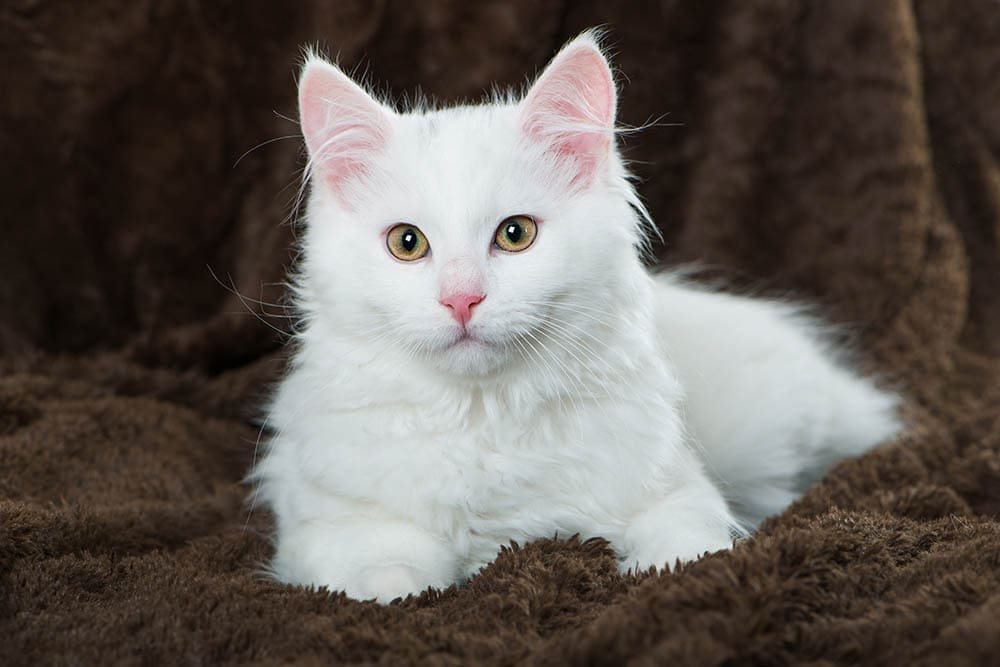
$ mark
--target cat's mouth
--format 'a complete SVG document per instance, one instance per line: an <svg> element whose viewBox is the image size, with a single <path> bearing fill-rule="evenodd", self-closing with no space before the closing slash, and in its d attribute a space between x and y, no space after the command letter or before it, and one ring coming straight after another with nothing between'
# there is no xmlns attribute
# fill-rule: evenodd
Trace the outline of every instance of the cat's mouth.
<svg viewBox="0 0 1000 667"><path fill-rule="evenodd" d="M449 343L445 347L449 350L461 350L492 346L486 338L467 329L460 329L455 335Z"/></svg>
<svg viewBox="0 0 1000 667"><path fill-rule="evenodd" d="M462 329L451 345L452 347L460 345L466 345L486 342L476 336L466 329Z"/></svg>

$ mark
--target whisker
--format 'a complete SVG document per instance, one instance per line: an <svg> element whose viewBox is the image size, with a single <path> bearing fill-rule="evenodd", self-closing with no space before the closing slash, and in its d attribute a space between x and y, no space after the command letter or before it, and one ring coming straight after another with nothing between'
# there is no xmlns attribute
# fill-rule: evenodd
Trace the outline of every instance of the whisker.
<svg viewBox="0 0 1000 667"><path fill-rule="evenodd" d="M222 287L236 296L242 305L246 308L247 312L251 314L262 323L283 337L289 337L291 334L287 331L280 329L263 318L260 313L250 307L249 302L256 301L250 297L246 297L236 289L232 276L227 274L231 284L228 286L219 279L210 265L206 265L209 272L215 281ZM270 312L265 314L270 316Z"/></svg>
<svg viewBox="0 0 1000 667"><path fill-rule="evenodd" d="M298 134L294 135L287 135L273 138L260 143L243 153L235 162L232 167L234 169L239 165L242 160L256 150L262 147L278 141L294 138L301 138L302 134Z"/></svg>
<svg viewBox="0 0 1000 667"><path fill-rule="evenodd" d="M605 384L629 385L629 381L605 359L580 341L570 335L566 335L562 338L567 344L572 345L574 349L567 348L558 338L552 337L553 342L574 358L583 370L595 371ZM625 403L618 393L609 391L604 398L617 402L619 407L624 407ZM608 420L612 420L604 406L603 401L592 395L591 397ZM556 326L560 324L557 320L545 320L537 316L532 316L538 320ZM614 372L615 377L610 376L608 371ZM607 347L606 343L595 338L597 340ZM560 323L565 325L571 323ZM578 355L583 355L583 359Z"/></svg>
<svg viewBox="0 0 1000 667"><path fill-rule="evenodd" d="M299 121L296 119L288 117L277 111L272 111L275 116L279 118L290 122L296 125L299 125ZM302 136L301 134L297 136Z"/></svg>
<svg viewBox="0 0 1000 667"><path fill-rule="evenodd" d="M574 409L578 427L582 433L584 428L580 401L583 401L582 386L578 384L578 380L575 376L557 356L551 354L546 358L536 349L539 361L551 372L551 377L558 382L563 392L570 401ZM530 331L526 332L530 339L538 343L541 348L545 348L544 343ZM557 373L548 362L553 361L564 374ZM575 384L572 388L566 384L565 379L572 380ZM534 350L534 346L530 341L526 341Z"/></svg>
<svg viewBox="0 0 1000 667"><path fill-rule="evenodd" d="M601 316L607 314L607 311L579 304L566 304L558 302L548 301L525 301L524 304L543 308L557 309L574 313L587 318L596 323L606 327L623 336L629 335L628 333L618 327L613 320Z"/></svg>

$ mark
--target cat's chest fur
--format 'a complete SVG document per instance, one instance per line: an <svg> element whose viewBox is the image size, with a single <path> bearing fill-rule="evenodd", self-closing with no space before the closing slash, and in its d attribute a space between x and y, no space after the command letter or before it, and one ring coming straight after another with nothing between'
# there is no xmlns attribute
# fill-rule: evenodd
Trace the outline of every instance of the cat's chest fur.
<svg viewBox="0 0 1000 667"><path fill-rule="evenodd" d="M594 387L582 383L550 395L526 379L474 386L445 383L429 392L426 376L411 389L407 377L384 375L373 365L341 368L338 386L325 392L312 391L311 366L287 377L275 407L275 426L283 445L271 451L287 460L268 462L307 482L301 491L316 498L314 506L351 504L412 521L437 534L447 535L472 564L480 564L494 556L498 544L559 535L612 536L645 501L648 490L660 481L682 436L675 398L662 390L672 386L666 366L650 362L639 375L633 369L614 369L617 374L632 380L608 387L609 368L593 375Z"/></svg>

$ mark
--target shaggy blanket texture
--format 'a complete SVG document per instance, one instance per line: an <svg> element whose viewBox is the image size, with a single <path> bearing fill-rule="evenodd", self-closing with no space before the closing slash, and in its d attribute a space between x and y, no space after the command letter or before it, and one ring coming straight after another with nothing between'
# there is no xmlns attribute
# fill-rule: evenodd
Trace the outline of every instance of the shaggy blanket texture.
<svg viewBox="0 0 1000 667"><path fill-rule="evenodd" d="M0 7L0 278L0 664L355 662L653 664L999 664L1000 624L1000 6L993 0L892 0L610 3L606 2L192 2L11 0ZM300 46L316 42L398 94L417 90L446 101L476 97L493 83L520 86L569 36L604 23L622 84L621 122L637 126L668 112L661 125L626 138L626 148L665 240L660 257L668 264L695 260L739 289L808 300L850 334L866 365L907 394L909 427L902 438L838 466L787 512L768 521L753 539L667 574L621 578L604 542L546 541L513 546L468 584L383 606L272 583L256 573L269 554L267 515L246 508L241 481L254 456L261 399L282 368L289 325L279 283L292 261L295 227L288 222L303 161L295 116L294 74Z"/></svg>

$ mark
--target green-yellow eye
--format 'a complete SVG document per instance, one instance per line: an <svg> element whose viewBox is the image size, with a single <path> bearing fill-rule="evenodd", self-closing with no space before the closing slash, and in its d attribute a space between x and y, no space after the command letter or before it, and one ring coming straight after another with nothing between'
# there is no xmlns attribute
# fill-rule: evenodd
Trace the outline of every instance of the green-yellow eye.
<svg viewBox="0 0 1000 667"><path fill-rule="evenodd" d="M417 227L407 224L398 224L391 228L387 235L387 248L393 256L403 261L414 261L425 257L429 250L429 244L425 236Z"/></svg>
<svg viewBox="0 0 1000 667"><path fill-rule="evenodd" d="M531 246L537 235L537 224L532 218L524 215L517 215L506 218L497 229L495 237L495 244L499 249L509 252L520 252Z"/></svg>

